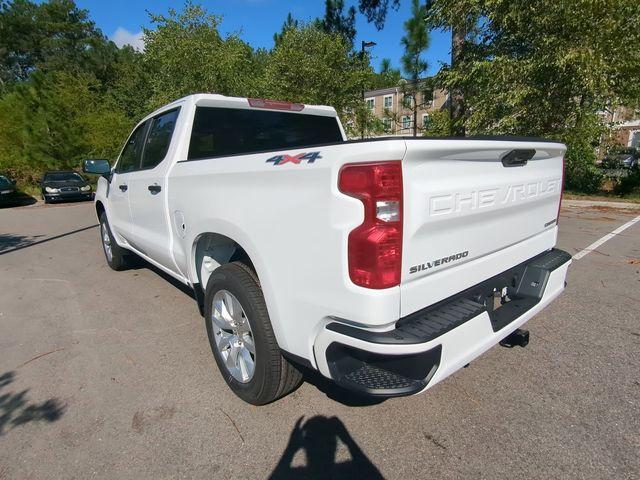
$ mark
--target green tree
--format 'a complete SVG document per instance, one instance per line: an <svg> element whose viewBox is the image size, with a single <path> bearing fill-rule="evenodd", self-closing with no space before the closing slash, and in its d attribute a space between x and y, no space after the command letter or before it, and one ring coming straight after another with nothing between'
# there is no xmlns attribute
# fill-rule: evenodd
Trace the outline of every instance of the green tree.
<svg viewBox="0 0 640 480"><path fill-rule="evenodd" d="M344 9L344 0L325 0L325 16L317 21L317 26L322 30L328 33L336 33L343 36L350 46L353 46L353 42L356 34L355 21L356 10L352 5L345 14Z"/></svg>
<svg viewBox="0 0 640 480"><path fill-rule="evenodd" d="M0 1L0 84L0 92L5 91L13 83L26 80L33 71L63 71L72 72L89 71L99 78L105 67L105 57L115 54L116 47L108 41L90 19L86 10L78 8L73 0L52 0L41 3L35 3L28 0L14 0L12 1Z"/></svg>
<svg viewBox="0 0 640 480"><path fill-rule="evenodd" d="M363 61L361 56L352 52L350 46L342 35L329 33L319 30L314 26L307 25L300 28L292 28L285 31L282 38L273 50L267 63L264 80L264 94L272 98L305 103L329 105L334 106L339 113L345 115L352 114L361 102L361 88L373 73L367 61Z"/></svg>
<svg viewBox="0 0 640 480"><path fill-rule="evenodd" d="M450 136L451 129L450 122L450 113L448 109L441 109L429 113L429 122L422 129L422 133L424 136L435 137L446 137Z"/></svg>
<svg viewBox="0 0 640 480"><path fill-rule="evenodd" d="M261 68L263 64L249 45L241 40L237 33L222 37L219 32L220 17L210 14L203 8L188 2L181 12L170 9L167 15L150 14L154 29L144 29L145 41L145 62L150 75L150 84L151 92L150 107L156 107L189 94L204 92L235 96L256 96L259 92L259 84L262 73Z"/></svg>
<svg viewBox="0 0 640 480"><path fill-rule="evenodd" d="M73 74L58 72L45 73L36 71L25 81L16 85L12 92L0 98L0 124L10 127L0 129L0 170L8 171L24 183L35 183L46 169L78 168L83 158L90 157L114 158L131 126L131 121L100 93L100 82L91 74Z"/></svg>
<svg viewBox="0 0 640 480"><path fill-rule="evenodd" d="M276 45L280 42L285 32L290 29L295 29L299 27L299 22L293 16L289 11L286 19L281 28L281 31L274 33L273 38Z"/></svg>
<svg viewBox="0 0 640 480"><path fill-rule="evenodd" d="M397 86L402 78L400 70L392 67L391 60L387 58L383 58L381 62L379 73L375 74L372 80L371 88L378 89Z"/></svg>
<svg viewBox="0 0 640 480"><path fill-rule="evenodd" d="M425 95L420 95L425 89L424 83L420 80L427 70L428 66L427 62L423 57L424 52L428 49L430 42L429 35L425 21L426 13L425 6L420 4L419 0L412 0L412 16L404 23L405 35L401 40L401 43L404 47L404 53L401 59L403 68L408 81L403 86L404 99L408 99L407 104L412 112L413 121L412 122L413 136L417 136L418 128L418 124L417 113L424 101ZM426 96L430 100L433 96Z"/></svg>
<svg viewBox="0 0 640 480"><path fill-rule="evenodd" d="M120 50L111 67L114 73L114 78L106 87L108 96L115 106L129 118L137 121L146 115L149 111L151 93L151 76L143 53L134 50L131 46L125 45Z"/></svg>
<svg viewBox="0 0 640 480"><path fill-rule="evenodd" d="M400 4L400 0L391 0L391 5L389 0L359 0L359 11L366 16L369 23L373 22L379 31L383 28L389 8L397 10Z"/></svg>

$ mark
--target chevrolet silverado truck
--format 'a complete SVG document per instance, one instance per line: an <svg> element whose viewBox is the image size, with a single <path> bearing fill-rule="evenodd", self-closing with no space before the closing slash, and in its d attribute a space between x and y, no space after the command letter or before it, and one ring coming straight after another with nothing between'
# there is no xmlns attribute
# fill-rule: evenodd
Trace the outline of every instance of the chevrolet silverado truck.
<svg viewBox="0 0 640 480"><path fill-rule="evenodd" d="M349 141L333 107L202 94L182 98L150 114L135 127L112 168L106 160L85 160L84 171L100 175L94 202L106 261L113 270L125 269L130 256L135 254L194 290L215 360L230 389L245 401L260 405L286 395L301 383L303 367L314 369L343 387L360 394L387 397L417 394L437 384L496 344L525 346L529 333L519 328L562 293L571 256L555 248L563 181L565 145L531 138L414 138L394 137Z"/></svg>

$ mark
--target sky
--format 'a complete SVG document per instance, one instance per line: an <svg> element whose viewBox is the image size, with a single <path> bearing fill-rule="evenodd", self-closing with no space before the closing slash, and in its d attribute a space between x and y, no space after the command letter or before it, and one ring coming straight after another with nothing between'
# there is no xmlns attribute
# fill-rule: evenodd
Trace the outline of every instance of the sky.
<svg viewBox="0 0 640 480"><path fill-rule="evenodd" d="M273 33L279 31L289 12L297 19L308 21L324 15L324 0L201 0L193 2L202 5L211 13L223 16L221 31L224 34L237 32L240 37L255 48L273 48ZM158 0L75 0L78 6L88 10L92 19L100 29L118 45L127 43L139 48L143 47L141 31L142 27L152 27L147 12L164 13L171 7L179 10L184 5L182 1ZM378 31L373 24L369 24L363 15L357 14L356 23L357 34L355 45L359 46L362 40L376 42L377 45L370 50L373 66L378 70L382 58L390 58L394 67L399 68L402 51L400 40L403 35L403 25L410 15L410 0L402 0L399 11L390 10L383 30ZM442 62L447 62L450 54L450 32L437 31L431 33L431 46L424 56L429 64L428 74L432 75L438 71ZM347 8L352 5L357 6L357 0L345 0Z"/></svg>

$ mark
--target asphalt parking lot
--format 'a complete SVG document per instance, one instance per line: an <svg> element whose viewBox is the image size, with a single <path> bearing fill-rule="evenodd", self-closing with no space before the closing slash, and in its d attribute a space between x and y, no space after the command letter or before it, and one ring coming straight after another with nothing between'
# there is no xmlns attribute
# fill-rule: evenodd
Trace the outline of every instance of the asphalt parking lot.
<svg viewBox="0 0 640 480"><path fill-rule="evenodd" d="M267 478L309 477L338 478L640 478L640 221L571 265L566 293L528 324L532 341L526 349L495 348L424 395L370 403L349 396L313 377L289 397L264 407L249 406L232 395L214 365L203 322L189 293L146 265L119 274L108 269L102 253L92 203L0 209L0 480L19 478ZM569 207L561 215L559 246L574 254L638 215L640 210Z"/></svg>

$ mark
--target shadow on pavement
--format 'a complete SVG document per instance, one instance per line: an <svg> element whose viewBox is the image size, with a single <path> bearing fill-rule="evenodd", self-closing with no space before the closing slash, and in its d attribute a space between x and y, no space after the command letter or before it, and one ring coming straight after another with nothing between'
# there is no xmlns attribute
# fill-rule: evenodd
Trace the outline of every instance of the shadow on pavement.
<svg viewBox="0 0 640 480"><path fill-rule="evenodd" d="M134 254L129 255L127 258L128 269L133 270L147 269L153 272L188 296L195 300L195 294L192 288L184 284L175 278L148 262L144 259Z"/></svg>
<svg viewBox="0 0 640 480"><path fill-rule="evenodd" d="M370 397L362 395L358 395L350 391L339 386L334 382L326 378L319 372L303 366L298 366L298 368L303 374L304 381L313 385L330 399L347 406L354 407L362 407L380 404L388 399L381 397Z"/></svg>
<svg viewBox="0 0 640 480"><path fill-rule="evenodd" d="M0 234L0 255L2 255L40 244L61 238L91 229L100 226L95 224L58 235L41 240L34 240L44 235L40 235L32 237L10 234Z"/></svg>
<svg viewBox="0 0 640 480"><path fill-rule="evenodd" d="M52 398L40 403L30 403L27 396L29 390L25 390L16 393L12 392L5 392L7 386L15 380L15 372L8 372L0 375L0 437L12 429L33 421L40 422L52 422L56 421L63 415L66 408L58 399Z"/></svg>
<svg viewBox="0 0 640 480"><path fill-rule="evenodd" d="M336 417L315 416L303 423L303 416L298 419L290 436L289 441L281 458L269 478L273 480L296 478L311 478L350 479L354 478L373 479L382 479L383 477L377 468L364 453L356 443L347 430L344 424ZM336 455L338 447L338 439L344 444L349 452L351 460L336 463ZM301 450L305 453L306 459L306 466L293 466L295 454Z"/></svg>
<svg viewBox="0 0 640 480"><path fill-rule="evenodd" d="M0 234L0 252L5 252L3 251L24 248L36 242L36 239L44 235L30 236L11 234Z"/></svg>
<svg viewBox="0 0 640 480"><path fill-rule="evenodd" d="M4 208L19 207L32 205L37 203L37 199L30 195L23 193L18 193L17 195L9 200L7 200L0 205L0 209Z"/></svg>

